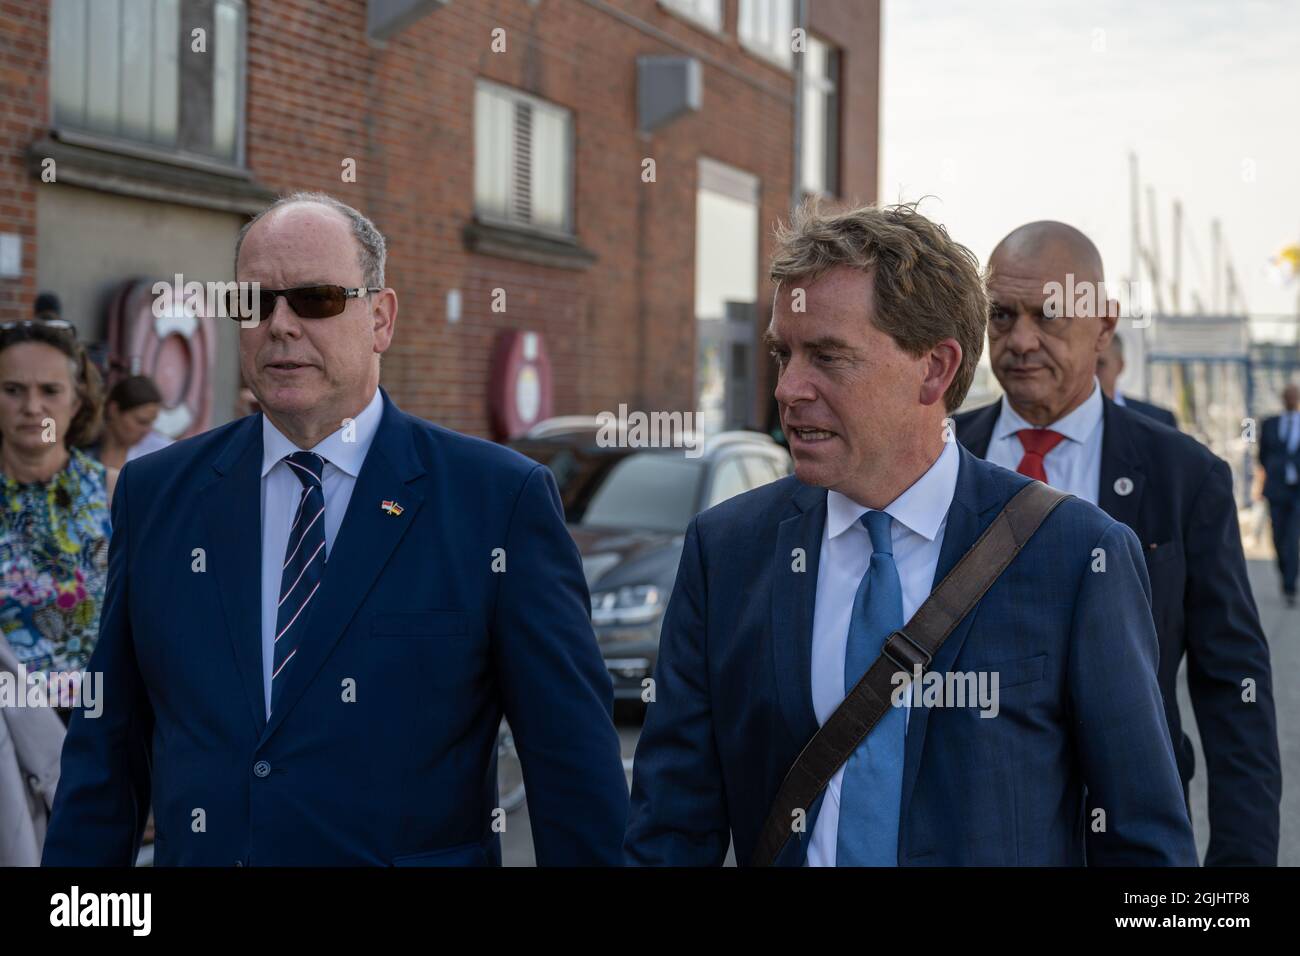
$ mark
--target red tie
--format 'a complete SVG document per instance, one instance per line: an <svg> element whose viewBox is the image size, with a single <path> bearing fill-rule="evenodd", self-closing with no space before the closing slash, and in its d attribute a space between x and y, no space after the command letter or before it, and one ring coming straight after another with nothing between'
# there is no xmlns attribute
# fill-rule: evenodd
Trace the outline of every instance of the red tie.
<svg viewBox="0 0 1300 956"><path fill-rule="evenodd" d="M1017 468L1019 473L1046 483L1047 479L1044 466L1044 456L1059 444L1066 436L1049 429L1023 429L1016 432L1024 450L1024 454Z"/></svg>

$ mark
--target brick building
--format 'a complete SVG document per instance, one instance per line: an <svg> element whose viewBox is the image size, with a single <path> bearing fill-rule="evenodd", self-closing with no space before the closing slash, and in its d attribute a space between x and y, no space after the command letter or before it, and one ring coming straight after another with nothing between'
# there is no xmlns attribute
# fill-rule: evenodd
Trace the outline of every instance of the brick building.
<svg viewBox="0 0 1300 956"><path fill-rule="evenodd" d="M280 191L319 188L357 206L373 218L391 241L387 280L399 295L398 340L384 360L383 384L406 409L467 432L499 435L488 407L512 402L526 421L549 391L555 415L618 408L705 410L713 427L764 423L770 394L770 362L757 344L771 292L764 276L773 223L791 208L798 127L801 191L865 202L877 192L879 0L419 0L0 0L0 322L29 316L37 290L55 290L86 340L111 340L119 361L156 372L171 402L192 406L166 420L173 431L231 418L238 384L235 323L182 316L155 321L127 280L229 280L233 239L246 218ZM494 377L495 357L510 332L534 333L514 342L522 367L549 355L549 374L522 383Z"/></svg>

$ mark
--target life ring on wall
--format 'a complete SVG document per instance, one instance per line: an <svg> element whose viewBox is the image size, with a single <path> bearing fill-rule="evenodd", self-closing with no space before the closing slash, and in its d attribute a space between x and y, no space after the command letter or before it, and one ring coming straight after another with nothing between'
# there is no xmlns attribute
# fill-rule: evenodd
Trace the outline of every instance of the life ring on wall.
<svg viewBox="0 0 1300 956"><path fill-rule="evenodd" d="M494 437L500 442L519 437L540 421L551 417L553 404L551 368L542 333L519 330L506 330L498 335L493 352L489 382L489 409Z"/></svg>
<svg viewBox="0 0 1300 956"><path fill-rule="evenodd" d="M146 375L153 379L163 396L163 405L153 429L177 440L209 429L212 404L212 384L216 342L204 301L187 300L182 289L172 289L173 280L134 279L123 283L111 299L107 319L107 336L111 371L110 384L129 375ZM153 289L164 282L168 290L160 296Z"/></svg>

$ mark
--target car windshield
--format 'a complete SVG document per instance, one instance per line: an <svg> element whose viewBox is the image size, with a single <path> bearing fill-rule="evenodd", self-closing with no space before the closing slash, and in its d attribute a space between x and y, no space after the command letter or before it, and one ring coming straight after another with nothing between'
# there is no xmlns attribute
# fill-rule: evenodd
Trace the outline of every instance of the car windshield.
<svg viewBox="0 0 1300 956"><path fill-rule="evenodd" d="M682 457L680 453L579 447L555 442L538 441L513 444L515 449L550 468L558 484L567 520L570 524L588 527L645 529L675 533L684 533L697 508L704 469L700 461Z"/></svg>

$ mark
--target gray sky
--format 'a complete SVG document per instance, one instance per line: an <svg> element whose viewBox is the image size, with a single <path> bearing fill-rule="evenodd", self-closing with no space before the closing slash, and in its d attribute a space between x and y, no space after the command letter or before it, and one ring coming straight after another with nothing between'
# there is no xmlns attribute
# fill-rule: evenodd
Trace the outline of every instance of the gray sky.
<svg viewBox="0 0 1300 956"><path fill-rule="evenodd" d="M1129 150L1138 151L1142 183L1156 187L1161 252L1166 274L1171 267L1172 198L1183 200L1185 244L1183 250L1183 302L1193 287L1210 299L1210 220L1217 215L1251 313L1294 313L1297 290L1280 286L1269 276L1269 259L1288 242L1300 241L1300 0L883 0L882 133L881 202L926 198L921 207L985 261L994 244L1015 225L1038 219L1060 219L1083 229L1101 248L1109 281L1128 277L1130 257ZM1150 233L1145 188L1142 209L1144 238Z"/></svg>

